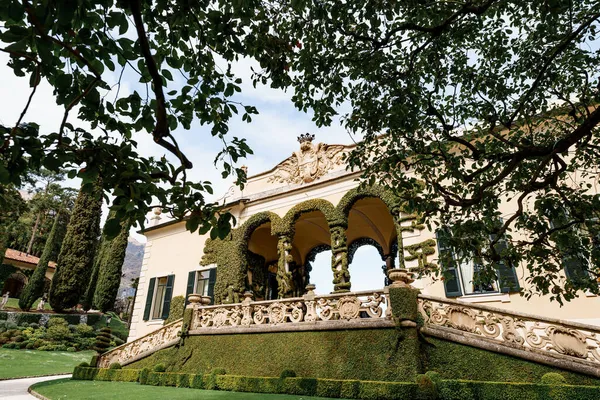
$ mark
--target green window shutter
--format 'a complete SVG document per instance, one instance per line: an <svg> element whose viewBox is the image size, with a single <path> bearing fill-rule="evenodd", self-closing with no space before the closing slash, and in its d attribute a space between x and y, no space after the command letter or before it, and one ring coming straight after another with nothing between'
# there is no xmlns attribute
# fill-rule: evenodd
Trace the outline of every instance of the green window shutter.
<svg viewBox="0 0 600 400"><path fill-rule="evenodd" d="M152 306L153 297L156 278L151 278L149 282L149 287L146 302L143 319L145 321L149 320L151 310Z"/></svg>
<svg viewBox="0 0 600 400"><path fill-rule="evenodd" d="M458 297L462 295L462 292L458 276L458 271L456 267L452 249L448 243L449 233L446 229L439 229L436 233L440 265L443 273L446 297Z"/></svg>
<svg viewBox="0 0 600 400"><path fill-rule="evenodd" d="M165 295L163 304L163 308L161 318L163 320L168 318L170 310L170 306L173 288L173 286L175 275L169 275L167 278L167 282L165 290Z"/></svg>
<svg viewBox="0 0 600 400"><path fill-rule="evenodd" d="M209 270L208 292L208 296L211 297L211 303L209 304L214 304L214 288L216 280L217 270L216 268Z"/></svg>
<svg viewBox="0 0 600 400"><path fill-rule="evenodd" d="M555 240L557 247L561 253L562 259L562 265L567 279L575 282L588 279L588 270L587 260L582 259L581 255L568 250L560 240ZM551 220L550 224L552 229L553 227L564 225L568 223L568 216L564 213L562 213ZM555 232L553 237L557 238L557 234L561 232ZM573 226L571 229L576 229Z"/></svg>
<svg viewBox="0 0 600 400"><path fill-rule="evenodd" d="M501 293L510 293L519 292L520 290L519 282L516 270L513 266L502 260L495 265ZM501 255L508 249L508 244L505 238L503 237L494 245L495 249L498 254ZM497 235L490 235L490 239L494 241Z"/></svg>
<svg viewBox="0 0 600 400"><path fill-rule="evenodd" d="M188 296L193 293L196 275L196 271L190 271L188 274L188 278L186 291L185 300L185 306L189 305L188 304Z"/></svg>

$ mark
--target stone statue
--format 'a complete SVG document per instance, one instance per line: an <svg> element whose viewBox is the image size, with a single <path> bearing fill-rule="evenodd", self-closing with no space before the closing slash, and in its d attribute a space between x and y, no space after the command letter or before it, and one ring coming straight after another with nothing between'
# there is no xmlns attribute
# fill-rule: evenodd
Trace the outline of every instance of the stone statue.
<svg viewBox="0 0 600 400"><path fill-rule="evenodd" d="M44 310L45 302L46 302L46 298L47 294L44 294L40 300L37 306L36 310L40 311Z"/></svg>
<svg viewBox="0 0 600 400"><path fill-rule="evenodd" d="M315 136L307 133L297 137L300 144L300 150L295 152L291 156L276 167L273 176L268 180L269 182L292 183L296 184L313 182L315 180L326 174L335 167L342 164L345 146L341 145L328 145L323 143L313 144Z"/></svg>
<svg viewBox="0 0 600 400"><path fill-rule="evenodd" d="M9 298L10 292L7 291L2 297L2 300L0 304L0 310L4 309L7 303Z"/></svg>

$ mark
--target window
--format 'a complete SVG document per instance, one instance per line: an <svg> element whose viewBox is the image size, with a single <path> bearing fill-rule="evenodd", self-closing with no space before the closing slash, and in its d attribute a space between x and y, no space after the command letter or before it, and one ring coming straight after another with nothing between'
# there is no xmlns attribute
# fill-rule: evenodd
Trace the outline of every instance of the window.
<svg viewBox="0 0 600 400"><path fill-rule="evenodd" d="M160 319L163 310L165 294L167 285L167 277L162 277L157 279L156 286L155 296L154 300L153 305L152 319Z"/></svg>
<svg viewBox="0 0 600 400"><path fill-rule="evenodd" d="M165 319L168 317L170 310L170 305L175 275L169 275L167 276L151 278L148 284L148 291L146 299L146 302L143 319L146 321L150 319Z"/></svg>
<svg viewBox="0 0 600 400"><path fill-rule="evenodd" d="M208 296L210 270L208 271L197 271L196 274L196 280L195 284L194 293L200 294L203 296Z"/></svg>
<svg viewBox="0 0 600 400"><path fill-rule="evenodd" d="M193 293L211 297L211 304L213 304L214 298L214 287L216 280L217 269L214 267L197 271L190 271L188 275L188 279L186 293L186 305L188 304L187 299L189 295Z"/></svg>
<svg viewBox="0 0 600 400"><path fill-rule="evenodd" d="M455 249L449 244L450 232L446 229L441 229L436 233L439 256L439 262L443 272L445 289L447 297L456 297L464 295L468 295L492 293L500 293L519 292L518 278L514 267L506 264L502 261L495 265L495 276L492 277L483 275L484 271L480 261L475 257L464 256ZM501 239L496 242L495 249L500 254L507 249L508 245L504 239ZM493 235L490 240L494 239Z"/></svg>
<svg viewBox="0 0 600 400"><path fill-rule="evenodd" d="M600 248L600 233L592 231L587 223L581 224L573 225L565 229L553 233L550 237L555 243L562 256L562 264L566 277L570 280L578 284L582 284L590 278L589 273L589 267L591 262L593 264ZM569 213L563 210L559 210L557 214L551 217L550 222L550 229L558 227L569 225ZM597 221L589 220L590 224Z"/></svg>

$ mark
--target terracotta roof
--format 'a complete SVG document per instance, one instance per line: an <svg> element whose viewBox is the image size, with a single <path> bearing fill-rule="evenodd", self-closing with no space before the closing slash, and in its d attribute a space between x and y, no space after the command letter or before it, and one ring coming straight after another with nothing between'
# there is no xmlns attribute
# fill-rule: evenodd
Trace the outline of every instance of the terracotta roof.
<svg viewBox="0 0 600 400"><path fill-rule="evenodd" d="M7 249L5 253L5 259L9 259L11 260L18 261L34 265L37 265L39 261L39 258L19 251L12 249ZM56 263L51 261L48 265L51 268L56 268Z"/></svg>

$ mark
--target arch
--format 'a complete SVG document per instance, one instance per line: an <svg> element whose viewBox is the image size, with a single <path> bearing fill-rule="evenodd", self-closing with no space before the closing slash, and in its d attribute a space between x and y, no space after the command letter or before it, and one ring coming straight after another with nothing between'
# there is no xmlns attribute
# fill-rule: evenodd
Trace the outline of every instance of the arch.
<svg viewBox="0 0 600 400"><path fill-rule="evenodd" d="M2 294L7 293L5 292L10 292L10 297L15 298L19 297L24 287L28 281L27 277L21 272L14 272L7 277L4 283L2 290Z"/></svg>
<svg viewBox="0 0 600 400"><path fill-rule="evenodd" d="M292 237L294 233L294 226L299 217L303 214L315 211L320 211L325 217L330 228L337 226L347 227L347 220L331 202L323 199L312 199L300 203L291 208L281 220L281 222L275 226L274 234L281 236L285 236Z"/></svg>
<svg viewBox="0 0 600 400"><path fill-rule="evenodd" d="M271 234L276 235L275 231L275 227L281 225L281 218L276 214L269 211L257 213L249 217L240 227L236 229L234 235L236 234L242 240L248 240L252 234L254 230L265 223L271 222Z"/></svg>
<svg viewBox="0 0 600 400"><path fill-rule="evenodd" d="M348 247L348 263L351 264L355 253L359 248L366 245L370 245L376 248L381 258L385 263L387 257L384 255L384 251L381 245L375 240L371 238L367 237L362 237L353 241Z"/></svg>
<svg viewBox="0 0 600 400"><path fill-rule="evenodd" d="M359 200L366 198L372 197L381 199L388 208L388 209L392 215L397 215L401 209L402 201L399 197L395 195L389 190L377 185L373 185L371 186L359 186L347 192L337 204L336 208L341 215L347 220L350 211L355 203Z"/></svg>

